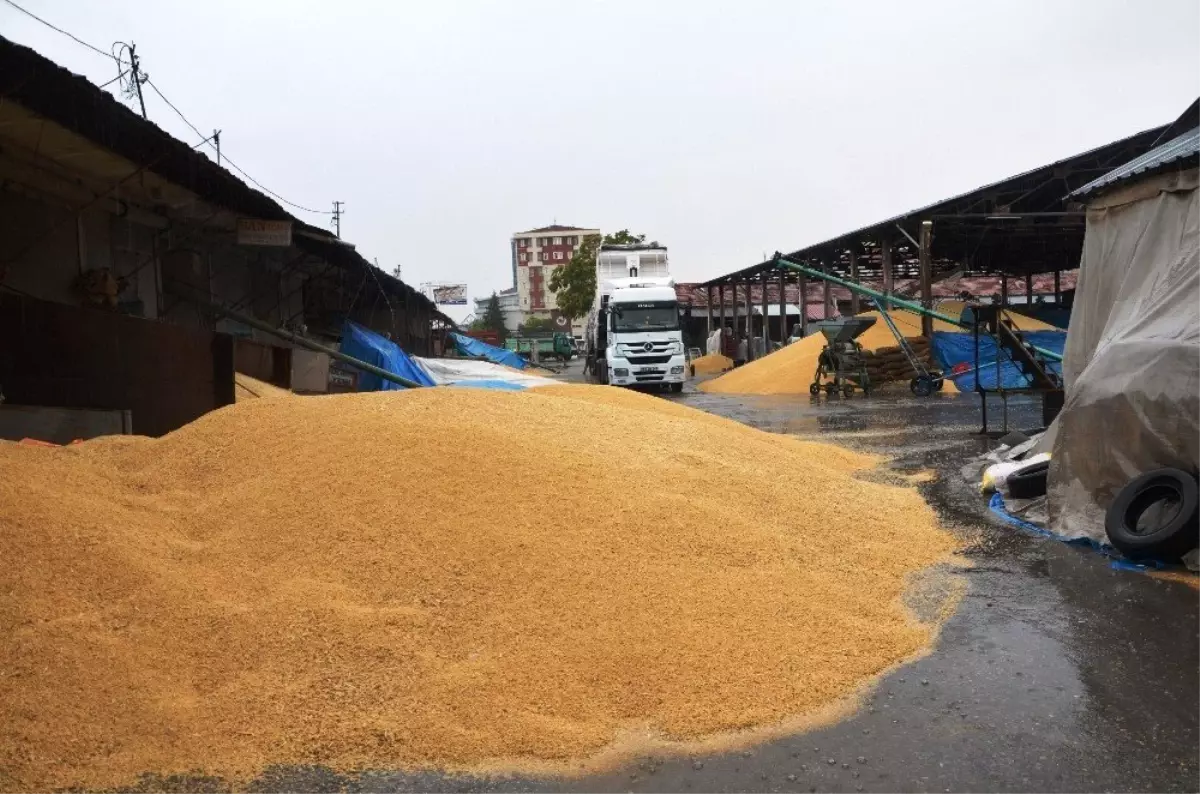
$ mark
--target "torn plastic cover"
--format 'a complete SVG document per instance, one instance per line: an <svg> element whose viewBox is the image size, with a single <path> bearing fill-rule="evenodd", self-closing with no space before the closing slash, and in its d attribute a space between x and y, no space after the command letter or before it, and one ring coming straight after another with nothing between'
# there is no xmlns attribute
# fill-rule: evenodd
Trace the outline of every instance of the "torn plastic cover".
<svg viewBox="0 0 1200 794"><path fill-rule="evenodd" d="M1080 275L1064 355L1065 405L1038 447L1052 453L1048 484L1049 527L1059 535L1104 541L1104 513L1118 491L1135 476L1156 468L1173 467L1195 472L1200 466L1200 272L1197 170L1149 178L1096 199L1089 205Z"/></svg>

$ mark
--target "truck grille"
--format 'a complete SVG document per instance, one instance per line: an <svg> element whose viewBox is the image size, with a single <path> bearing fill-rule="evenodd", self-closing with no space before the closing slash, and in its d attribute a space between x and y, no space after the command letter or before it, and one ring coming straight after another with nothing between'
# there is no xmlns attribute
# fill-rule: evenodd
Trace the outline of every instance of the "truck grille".
<svg viewBox="0 0 1200 794"><path fill-rule="evenodd" d="M666 374L664 370L654 369L656 370L645 370L634 373L635 380L638 382L648 382L661 381Z"/></svg>
<svg viewBox="0 0 1200 794"><path fill-rule="evenodd" d="M670 362L671 355L644 355L640 356L628 355L627 360L632 364L636 364L640 365L649 364L664 364Z"/></svg>

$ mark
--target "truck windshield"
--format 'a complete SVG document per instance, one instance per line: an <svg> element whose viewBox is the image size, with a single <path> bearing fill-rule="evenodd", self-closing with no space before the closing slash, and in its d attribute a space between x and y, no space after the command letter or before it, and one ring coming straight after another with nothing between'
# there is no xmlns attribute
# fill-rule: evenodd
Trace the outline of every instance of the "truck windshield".
<svg viewBox="0 0 1200 794"><path fill-rule="evenodd" d="M679 320L677 304L670 302L660 303L637 303L619 304L613 307L613 330L617 332L664 331L679 329Z"/></svg>

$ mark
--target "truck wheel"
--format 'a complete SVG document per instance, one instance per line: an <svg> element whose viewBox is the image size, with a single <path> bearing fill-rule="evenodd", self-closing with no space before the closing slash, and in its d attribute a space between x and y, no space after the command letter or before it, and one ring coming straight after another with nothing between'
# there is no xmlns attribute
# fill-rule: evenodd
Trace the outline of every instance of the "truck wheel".
<svg viewBox="0 0 1200 794"><path fill-rule="evenodd" d="M820 383L814 382L810 384L809 391L810 395L815 397L819 395L821 390Z"/></svg>
<svg viewBox="0 0 1200 794"><path fill-rule="evenodd" d="M671 383L670 386L670 393L681 393L683 389L683 383Z"/></svg>

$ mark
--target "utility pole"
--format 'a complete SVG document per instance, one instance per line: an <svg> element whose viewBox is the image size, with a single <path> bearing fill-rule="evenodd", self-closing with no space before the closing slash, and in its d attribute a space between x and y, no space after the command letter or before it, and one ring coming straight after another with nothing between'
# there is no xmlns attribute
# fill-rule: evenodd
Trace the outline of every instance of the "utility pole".
<svg viewBox="0 0 1200 794"><path fill-rule="evenodd" d="M338 201L333 202L332 222L335 232L336 237L340 238L340 223L343 212L342 205L343 207L344 202Z"/></svg>
<svg viewBox="0 0 1200 794"><path fill-rule="evenodd" d="M393 270L393 274L397 279L401 279L402 269L401 265L397 264Z"/></svg>
<svg viewBox="0 0 1200 794"><path fill-rule="evenodd" d="M132 80L139 102L143 119L147 118L143 95L141 87L144 77L139 70L139 60L136 54L136 44L130 43L129 48L131 65L130 66Z"/></svg>
<svg viewBox="0 0 1200 794"><path fill-rule="evenodd" d="M219 166L221 162L220 137L221 130L214 129L212 138L216 152L216 162Z"/></svg>

